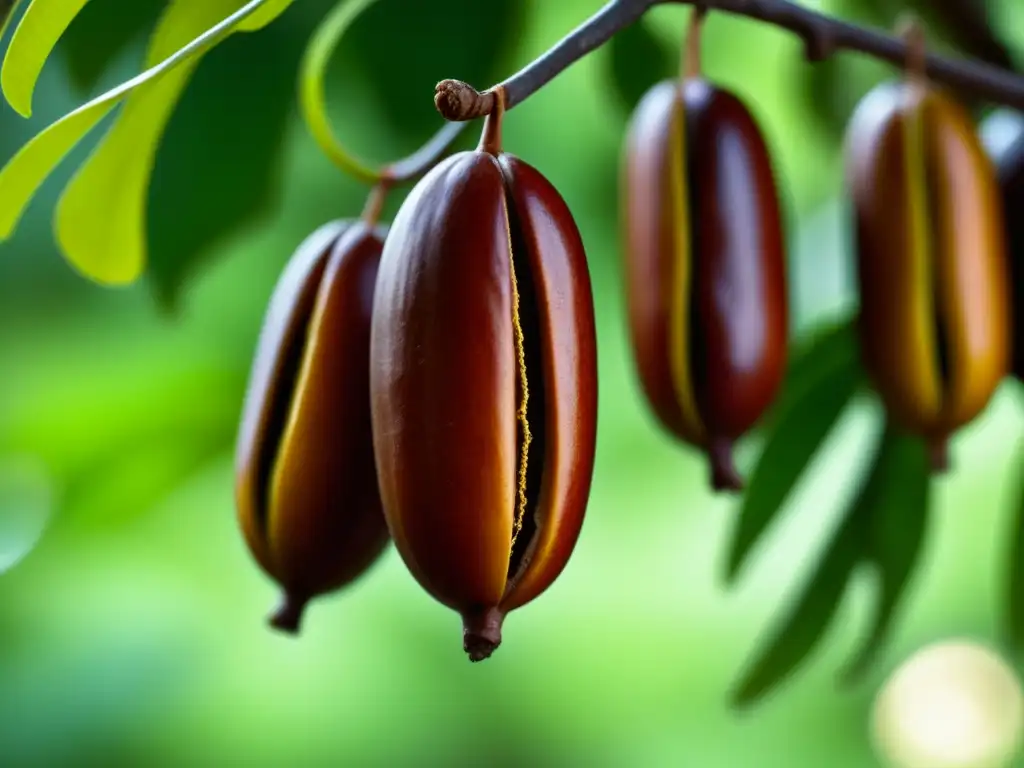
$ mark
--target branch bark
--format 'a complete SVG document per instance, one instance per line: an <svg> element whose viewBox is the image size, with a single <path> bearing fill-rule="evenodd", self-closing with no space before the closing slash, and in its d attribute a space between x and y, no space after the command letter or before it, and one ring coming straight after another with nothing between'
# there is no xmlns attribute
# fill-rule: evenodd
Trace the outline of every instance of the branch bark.
<svg viewBox="0 0 1024 768"><path fill-rule="evenodd" d="M461 81L445 80L438 84L435 93L435 106L445 119L456 123L488 115L494 106L494 89L502 87L505 93L505 109L510 109L521 103L571 65L610 40L614 35L637 21L652 7L666 4L689 5L754 19L792 32L803 40L807 61L822 61L842 50L858 52L902 67L907 55L907 46L900 37L846 22L785 0L612 0L540 57L506 80L482 92ZM929 79L949 87L970 92L990 102L1006 105L1024 111L1024 78L1006 70L970 60L927 55L926 69Z"/></svg>

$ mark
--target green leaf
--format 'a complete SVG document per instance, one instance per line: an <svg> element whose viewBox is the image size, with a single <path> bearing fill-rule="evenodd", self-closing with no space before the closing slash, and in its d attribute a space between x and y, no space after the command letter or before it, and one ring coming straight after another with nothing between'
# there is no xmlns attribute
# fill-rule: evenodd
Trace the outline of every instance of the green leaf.
<svg viewBox="0 0 1024 768"><path fill-rule="evenodd" d="M135 280L145 264L144 201L153 154L164 124L199 57L237 29L242 29L247 17L267 8L287 5L285 0L253 0L241 6L243 0L174 0L153 36L148 70L67 115L29 141L0 172L0 238L8 239L38 187L79 140L118 104L128 96L123 114L66 190L58 206L56 226L58 240L68 261L85 275L101 283L124 284Z"/></svg>
<svg viewBox="0 0 1024 768"><path fill-rule="evenodd" d="M727 562L727 581L734 581L758 543L784 508L784 503L857 391L861 378L853 325L850 319L815 335L793 359L779 403L772 415L764 448L752 473L742 503Z"/></svg>
<svg viewBox="0 0 1024 768"><path fill-rule="evenodd" d="M229 39L208 55L174 113L160 147L149 191L148 241L150 262L146 277L159 302L167 309L174 309L184 285L195 277L223 240L263 212L279 192L285 137L295 97L295 69L314 20L306 24L277 23L259 32Z"/></svg>
<svg viewBox="0 0 1024 768"><path fill-rule="evenodd" d="M919 559L924 541L930 506L931 475L927 449L920 438L906 434L887 424L881 448L868 480L855 502L853 516L868 521L864 560L876 567L879 578L879 590L873 623L866 639L844 672L845 681L854 682L868 668L884 643Z"/></svg>
<svg viewBox="0 0 1024 768"><path fill-rule="evenodd" d="M1013 531L1009 555L1008 571L1007 608L1005 616L1005 634L1010 647L1018 653L1024 652L1024 450L1019 450L1018 469L1016 475L1017 485L1013 495L1014 510L1013 523Z"/></svg>
<svg viewBox="0 0 1024 768"><path fill-rule="evenodd" d="M759 654L742 677L731 698L735 707L749 707L789 677L820 643L833 619L863 550L863 521L856 516L856 508L851 508L799 595L792 603L786 616L777 626Z"/></svg>
<svg viewBox="0 0 1024 768"><path fill-rule="evenodd" d="M645 93L656 83L676 75L679 68L679 56L671 53L642 18L612 38L607 56L610 79L621 107L628 112L632 111Z"/></svg>
<svg viewBox="0 0 1024 768"><path fill-rule="evenodd" d="M65 489L64 512L68 518L92 529L120 524L147 513L195 475L217 460L230 454L235 429L192 432L181 430L158 437L151 435L136 443L123 445L117 453L105 457L88 474L76 475Z"/></svg>
<svg viewBox="0 0 1024 768"><path fill-rule="evenodd" d="M454 77L482 88L508 74L502 60L517 45L529 3L512 0L387 0L366 9L346 35L345 43L329 73L348 66L361 71L373 85L388 123L410 142L421 142L441 125L431 95L438 80Z"/></svg>
<svg viewBox="0 0 1024 768"><path fill-rule="evenodd" d="M7 100L18 113L27 118L32 114L32 98L38 77L57 42L88 0L32 0L22 17L11 40L0 71L0 85Z"/></svg>
<svg viewBox="0 0 1024 768"><path fill-rule="evenodd" d="M146 30L151 28L166 4L166 0L92 0L77 16L63 36L58 51L65 63L72 83L81 92L90 92L115 59Z"/></svg>
<svg viewBox="0 0 1024 768"><path fill-rule="evenodd" d="M927 450L919 438L902 433L887 421L877 440L870 468L844 513L843 522L799 597L738 687L733 699L736 706L750 706L789 677L820 643L830 625L853 571L862 563L871 563L880 571L881 585L873 625L861 648L843 674L849 682L865 671L885 639L920 554L928 513L930 478Z"/></svg>

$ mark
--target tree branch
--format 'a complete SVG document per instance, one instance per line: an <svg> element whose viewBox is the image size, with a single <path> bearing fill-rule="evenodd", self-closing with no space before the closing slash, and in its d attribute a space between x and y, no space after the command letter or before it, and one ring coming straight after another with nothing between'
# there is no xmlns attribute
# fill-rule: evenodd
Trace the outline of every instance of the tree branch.
<svg viewBox="0 0 1024 768"><path fill-rule="evenodd" d="M437 84L434 104L445 119L455 122L471 120L488 114L494 107L494 89L500 85L505 91L505 108L510 109L522 102L575 62L607 42L617 33L637 21L654 6L670 4L699 6L705 9L751 18L791 31L803 40L807 59L813 62L826 60L839 50L856 51L901 67L907 55L905 42L898 37L843 21L784 0L612 0L539 58L502 83L482 92L461 81L445 80ZM990 102L1002 104L1024 111L1024 79L1011 72L974 61L929 55L927 59L927 75L934 81L955 89L967 90Z"/></svg>

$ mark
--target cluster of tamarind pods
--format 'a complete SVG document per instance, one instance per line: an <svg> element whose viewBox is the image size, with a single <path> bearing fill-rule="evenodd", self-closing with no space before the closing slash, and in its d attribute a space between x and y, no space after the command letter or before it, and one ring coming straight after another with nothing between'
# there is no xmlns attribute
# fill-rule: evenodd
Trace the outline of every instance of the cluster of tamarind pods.
<svg viewBox="0 0 1024 768"><path fill-rule="evenodd" d="M236 494L241 527L255 560L283 589L284 601L271 623L296 632L307 601L350 583L369 568L392 541L410 572L429 594L462 616L464 650L474 662L488 657L500 643L503 618L543 593L564 569L580 535L592 479L597 431L597 345L590 279L582 239L566 202L538 170L502 149L503 96L500 88L478 147L440 161L414 186L389 229L377 224L378 206L360 220L331 222L310 235L288 262L270 303L251 374L238 445ZM705 79L691 60L680 78L656 84L638 104L624 144L621 207L629 328L638 376L650 408L667 431L706 453L715 490L743 488L731 456L733 444L759 422L781 387L786 368L789 325L786 254L777 183L765 141L751 112L737 96ZM1024 220L1003 210L1024 207L1024 151L998 174L964 110L909 63L906 78L878 87L864 99L850 123L847 151L860 294L859 335L864 366L894 423L927 441L940 467L949 435L980 414L1012 365L1020 378L1024 361L1011 305L1010 249L1024 260Z"/></svg>

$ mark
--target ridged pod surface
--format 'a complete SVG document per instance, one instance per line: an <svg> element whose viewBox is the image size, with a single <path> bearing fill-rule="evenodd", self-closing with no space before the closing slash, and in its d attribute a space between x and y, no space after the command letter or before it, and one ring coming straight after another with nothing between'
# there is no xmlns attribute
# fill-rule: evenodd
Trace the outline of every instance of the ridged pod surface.
<svg viewBox="0 0 1024 768"><path fill-rule="evenodd" d="M474 662L489 656L500 642L503 616L543 593L564 569L580 533L589 494L595 453L597 392L596 341L590 278L581 238L565 201L537 170L512 155L482 149L453 155L430 171L411 192L394 221L382 257L372 326L371 382L374 443L386 517L397 548L414 577L435 599L462 614L465 650Z"/></svg>
<svg viewBox="0 0 1024 768"><path fill-rule="evenodd" d="M1010 366L1008 287L1003 210L994 168L984 151L968 114L945 94L920 82L884 83L866 96L853 116L847 135L847 171L856 218L855 234L860 301L859 332L864 365L893 421L930 442L935 468L945 468L947 437L981 413Z"/></svg>
<svg viewBox="0 0 1024 768"><path fill-rule="evenodd" d="M1007 254L1011 280L1011 333L1013 345L1013 373L1019 380L1024 380L1024 128L1022 128L1015 139L1001 152L994 157L1002 197L1007 239Z"/></svg>
<svg viewBox="0 0 1024 768"><path fill-rule="evenodd" d="M271 620L275 628L297 632L304 605L313 597L343 587L364 572L379 556L388 542L387 526L382 513L373 458L369 386L369 337L374 285L386 231L357 222L338 221L323 226L305 240L288 263L272 296L259 340L245 401L236 457L236 496L239 522L251 552L260 565L284 590L283 604Z"/></svg>
<svg viewBox="0 0 1024 768"><path fill-rule="evenodd" d="M732 461L732 444L754 426L778 393L787 360L788 306L784 239L778 195L767 148L752 115L738 98L696 76L682 81L665 81L651 88L635 110L624 146L622 202L625 277L632 347L643 392L661 423L675 436L709 453L712 485L717 489L738 489L743 485Z"/></svg>

